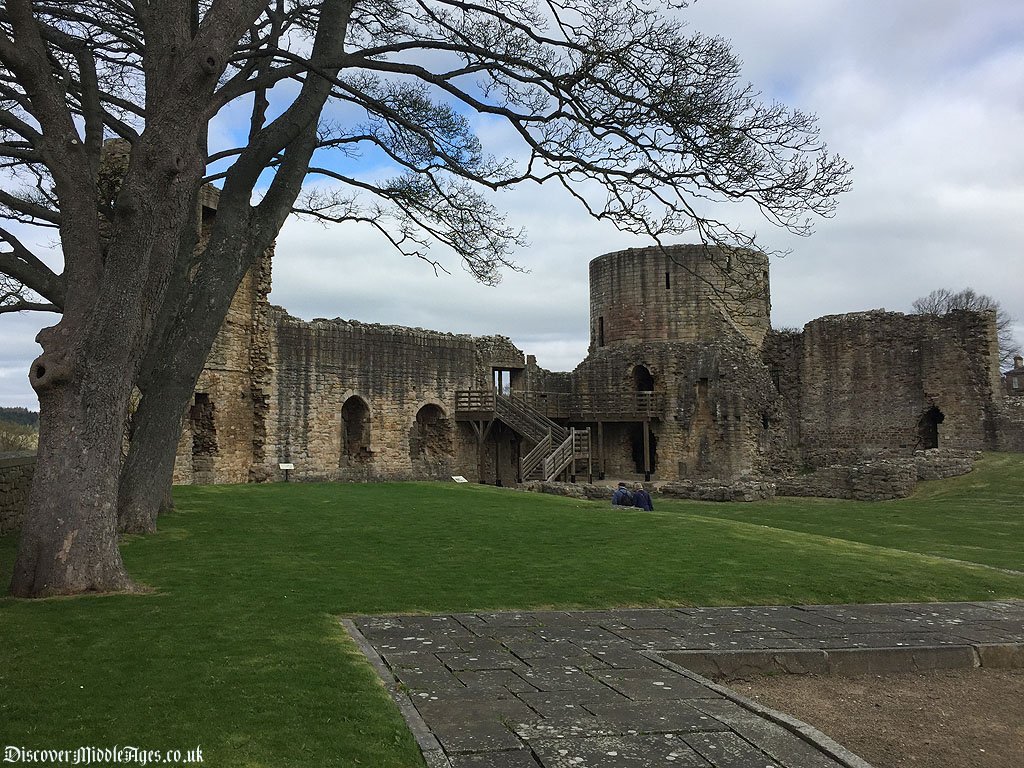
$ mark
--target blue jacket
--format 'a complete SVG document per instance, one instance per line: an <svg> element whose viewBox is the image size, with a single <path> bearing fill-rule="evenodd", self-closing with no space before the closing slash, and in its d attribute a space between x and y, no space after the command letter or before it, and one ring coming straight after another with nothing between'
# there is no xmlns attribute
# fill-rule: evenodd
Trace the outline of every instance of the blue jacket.
<svg viewBox="0 0 1024 768"><path fill-rule="evenodd" d="M632 493L626 488L621 486L616 489L613 495L611 503L617 506L632 506L634 502Z"/></svg>

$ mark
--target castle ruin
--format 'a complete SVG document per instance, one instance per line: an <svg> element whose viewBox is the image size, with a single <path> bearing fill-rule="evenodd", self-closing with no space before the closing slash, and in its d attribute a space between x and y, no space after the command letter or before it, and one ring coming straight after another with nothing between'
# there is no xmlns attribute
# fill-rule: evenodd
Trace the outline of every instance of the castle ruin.
<svg viewBox="0 0 1024 768"><path fill-rule="evenodd" d="M917 480L908 464L921 449L1022 450L1024 417L1005 403L993 312L957 312L941 317L877 311L822 317L793 332L771 330L768 257L756 252L725 252L700 246L673 246L611 252L590 262L590 345L588 355L572 372L548 372L503 336L480 337L335 319L304 322L269 304L270 255L250 272L240 288L198 384L179 447L175 475L177 483L233 483L284 479L284 464L296 479L349 481L466 478L472 481L510 485L530 479L606 478L720 484L779 482L781 490L879 499Z"/></svg>

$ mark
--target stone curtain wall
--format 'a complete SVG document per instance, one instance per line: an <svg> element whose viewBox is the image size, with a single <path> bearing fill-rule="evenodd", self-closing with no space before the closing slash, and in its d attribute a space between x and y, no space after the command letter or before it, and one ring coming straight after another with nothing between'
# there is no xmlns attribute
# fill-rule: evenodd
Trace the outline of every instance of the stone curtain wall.
<svg viewBox="0 0 1024 768"><path fill-rule="evenodd" d="M26 507L36 462L35 453L2 453L0 457L0 535L12 533L20 529Z"/></svg>
<svg viewBox="0 0 1024 768"><path fill-rule="evenodd" d="M295 463L294 477L309 479L364 480L442 477L459 473L476 480L478 472L476 441L470 427L454 421L454 395L458 389L490 389L492 367L523 369L524 355L505 337L477 337L341 320L300 321L283 313L277 314L271 355L276 373L267 421L266 468L278 476L277 463ZM493 482L497 471L506 479L505 464L512 465L514 450L511 439L500 440L498 447L490 444L483 475ZM437 418L427 427L416 417L426 407ZM424 454L419 447L433 438L428 467L422 464Z"/></svg>
<svg viewBox="0 0 1024 768"><path fill-rule="evenodd" d="M767 257L759 253L742 253L729 258L719 251L692 246L668 246L664 252L657 248L633 249L606 254L590 261L591 354L601 347L623 342L669 341L719 341L737 334L758 346L770 328L770 304Z"/></svg>
<svg viewBox="0 0 1024 768"><path fill-rule="evenodd" d="M803 334L795 331L773 331L766 336L762 350L762 360L767 367L771 386L779 395L775 412L778 421L771 424L774 441L770 447L769 463L772 474L784 474L789 470L800 466L804 463L800 453L800 425L802 380L801 371L803 352Z"/></svg>
<svg viewBox="0 0 1024 768"><path fill-rule="evenodd" d="M853 462L870 455L894 451L910 454L922 446L918 421L934 405L945 418L938 427L939 447L973 450L996 447L995 407L998 396L998 358L993 313L960 312L941 317L874 311L820 318L807 324L802 335L799 371L795 371L789 347L775 344L776 359L768 361L778 372L781 389L790 408L798 408L800 441L804 460L814 466Z"/></svg>

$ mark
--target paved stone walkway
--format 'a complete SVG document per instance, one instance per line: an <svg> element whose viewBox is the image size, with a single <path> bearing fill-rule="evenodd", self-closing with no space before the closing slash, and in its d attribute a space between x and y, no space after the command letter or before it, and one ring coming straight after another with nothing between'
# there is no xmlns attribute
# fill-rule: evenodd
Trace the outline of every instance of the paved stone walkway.
<svg viewBox="0 0 1024 768"><path fill-rule="evenodd" d="M442 615L357 617L343 621L389 685L431 768L613 768L685 766L723 768L870 768L864 761L809 726L750 701L702 676L735 677L760 671L876 673L971 666L1024 666L1024 601L974 603L505 612Z"/></svg>

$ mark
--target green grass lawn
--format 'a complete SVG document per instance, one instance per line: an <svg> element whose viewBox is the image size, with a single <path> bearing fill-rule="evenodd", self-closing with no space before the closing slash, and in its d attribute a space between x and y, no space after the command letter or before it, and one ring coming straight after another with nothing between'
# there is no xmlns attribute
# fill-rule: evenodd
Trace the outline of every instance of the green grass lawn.
<svg viewBox="0 0 1024 768"><path fill-rule="evenodd" d="M519 608L860 602L1024 598L1024 575L995 569L1024 570L1023 456L988 456L971 476L925 485L913 499L875 504L791 499L748 505L720 505L659 501L655 514L613 510L606 505L481 486L436 484L224 486L177 488L178 512L162 519L158 535L126 541L122 550L130 572L155 590L152 594L29 601L0 600L0 743L42 748L136 744L147 749L202 749L206 766L419 766L416 747L382 688L335 621L338 614ZM0 538L0 578L8 582L16 541Z"/></svg>

